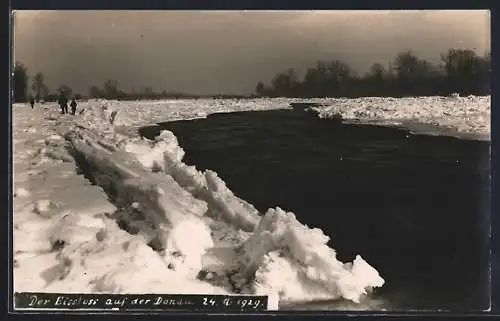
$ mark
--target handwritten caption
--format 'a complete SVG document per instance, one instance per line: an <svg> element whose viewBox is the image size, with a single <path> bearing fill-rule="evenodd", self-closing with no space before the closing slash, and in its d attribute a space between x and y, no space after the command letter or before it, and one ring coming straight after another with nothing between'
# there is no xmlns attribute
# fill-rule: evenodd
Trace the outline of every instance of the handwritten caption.
<svg viewBox="0 0 500 321"><path fill-rule="evenodd" d="M198 310L211 311L264 311L268 310L268 302L269 298L266 296L252 296L248 295L244 296L210 295L197 295L191 294L187 295L143 294L129 294L125 295L113 294L70 294L48 293L23 293L14 293L15 303L15 309L46 310L51 309L55 310L59 309L112 310L183 310L194 311Z"/></svg>

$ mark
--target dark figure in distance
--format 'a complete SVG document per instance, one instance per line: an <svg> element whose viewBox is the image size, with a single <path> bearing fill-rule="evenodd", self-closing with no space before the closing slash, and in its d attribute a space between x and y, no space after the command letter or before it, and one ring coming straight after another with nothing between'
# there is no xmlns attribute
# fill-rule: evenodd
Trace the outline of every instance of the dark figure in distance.
<svg viewBox="0 0 500 321"><path fill-rule="evenodd" d="M32 110L34 107L35 101L33 97L31 95L29 101L29 102L31 106Z"/></svg>
<svg viewBox="0 0 500 321"><path fill-rule="evenodd" d="M67 114L68 112L68 99L65 94L66 93L60 93L59 97L58 102L61 108L61 114Z"/></svg>
<svg viewBox="0 0 500 321"><path fill-rule="evenodd" d="M75 100L75 98L73 98L70 104L71 110L71 114L74 115L75 115L77 106L77 104Z"/></svg>

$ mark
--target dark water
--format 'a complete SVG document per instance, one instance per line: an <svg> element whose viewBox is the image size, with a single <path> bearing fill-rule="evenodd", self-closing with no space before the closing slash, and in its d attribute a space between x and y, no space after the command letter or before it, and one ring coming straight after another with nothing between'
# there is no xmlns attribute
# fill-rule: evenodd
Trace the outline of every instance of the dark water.
<svg viewBox="0 0 500 321"><path fill-rule="evenodd" d="M375 295L389 304L386 308L401 310L440 309L458 311L472 311L486 309L489 305L489 276L488 272L489 240L489 142L456 139L449 137L408 135L405 131L383 127L341 124L339 120L321 120L310 114L285 110L276 111L217 114L204 119L163 123L158 127L141 128L141 134L151 138L164 128L173 131L186 152L185 163L196 165L198 169L211 169L217 171L234 193L253 204L261 211L278 205L295 213L300 221L313 227L318 227L331 237L330 246L337 250L339 260L350 261L358 253L378 270L387 283Z"/></svg>

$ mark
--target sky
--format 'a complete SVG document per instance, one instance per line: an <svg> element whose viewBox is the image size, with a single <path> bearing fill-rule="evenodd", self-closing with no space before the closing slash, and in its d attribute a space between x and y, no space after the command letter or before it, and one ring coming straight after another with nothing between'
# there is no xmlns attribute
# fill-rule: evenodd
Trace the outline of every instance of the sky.
<svg viewBox="0 0 500 321"><path fill-rule="evenodd" d="M474 49L481 55L490 48L490 11L421 11L161 11L18 11L14 12L13 49L13 60L22 62L28 69L30 76L42 71L51 92L64 83L75 91L86 95L91 85L101 86L108 78L117 80L120 88L127 91L134 89L138 91L149 86L159 91L163 90L199 94L250 94L259 80L269 83L276 73L293 67L301 75L318 61L343 60L359 73L365 73L375 61L387 65L397 53L411 49L420 57L437 63L441 54L450 48Z"/></svg>

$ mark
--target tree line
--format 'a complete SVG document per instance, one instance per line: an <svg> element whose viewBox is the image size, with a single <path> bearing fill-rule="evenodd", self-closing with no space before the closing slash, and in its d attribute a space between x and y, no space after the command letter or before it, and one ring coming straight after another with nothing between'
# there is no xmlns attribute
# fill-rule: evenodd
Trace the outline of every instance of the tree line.
<svg viewBox="0 0 500 321"><path fill-rule="evenodd" d="M303 79L299 79L297 72L292 68L276 74L267 86L261 80L251 95L197 95L166 91L156 92L150 86L138 91L127 92L119 88L118 82L112 79L105 81L101 87L91 86L86 96L75 92L67 85L62 84L52 93L46 84L44 75L38 71L30 80L28 70L22 62L15 62L12 89L14 102L26 102L31 95L36 101L56 101L59 93L63 92L69 97L78 99L87 98L99 98L125 100L201 98L235 98L239 99L261 97L358 97L369 96L392 97L417 96L445 96L455 92L464 95L490 95L491 53L487 52L482 56L477 55L475 51L466 49L449 49L446 53L442 54L440 64L435 64L420 58L411 50L398 53L387 67L380 63L374 63L369 72L359 77L347 63L338 60L317 62L316 66L307 70Z"/></svg>
<svg viewBox="0 0 500 321"><path fill-rule="evenodd" d="M58 87L55 92L51 92L45 82L45 78L42 72L38 72L32 77L30 85L28 70L22 62L16 62L14 68L12 80L12 97L15 102L26 102L32 96L36 102L45 101L56 101L60 93L64 93L69 97L73 97L77 99L82 98L82 95L77 93L74 94L72 88L63 84Z"/></svg>
<svg viewBox="0 0 500 321"><path fill-rule="evenodd" d="M398 53L388 67L380 63L374 63L370 71L361 76L357 75L348 64L339 60L327 61L318 61L315 67L307 69L304 78L300 80L296 71L292 68L276 74L267 86L261 81L255 86L255 93L261 97L348 97L348 98L373 96L387 97L428 96L446 96L456 92L462 95L489 95L490 91L491 53L487 52L482 56L477 55L475 51L467 49L449 49L446 53L442 54L439 65L420 58L411 50Z"/></svg>
<svg viewBox="0 0 500 321"><path fill-rule="evenodd" d="M31 79L31 85L28 70L22 62L16 62L14 68L13 76L12 93L14 102L26 102L32 96L36 102L41 102L56 101L60 93L64 93L66 96L77 99L100 98L122 100L138 100L143 99L147 100L162 99L179 99L188 98L192 99L209 98L215 98L242 99L250 97L243 95L229 95L225 94L213 95L199 95L174 92L168 92L165 90L158 92L154 91L152 87L146 87L139 91L134 90L127 92L119 88L118 82L112 79L105 81L101 87L91 85L86 96L78 93L74 94L72 88L66 85L61 85L52 93L45 83L45 78L42 72L37 72Z"/></svg>
<svg viewBox="0 0 500 321"><path fill-rule="evenodd" d="M200 95L178 92L171 92L164 90L160 92L154 91L152 87L148 86L139 91L133 90L130 93L120 89L117 80L107 80L102 87L92 86L89 89L89 97L94 98L100 98L122 100L140 100L142 99L147 100L170 99L189 99L212 98L240 98L238 99L248 98L248 96L242 95L229 95L225 94L213 95Z"/></svg>

